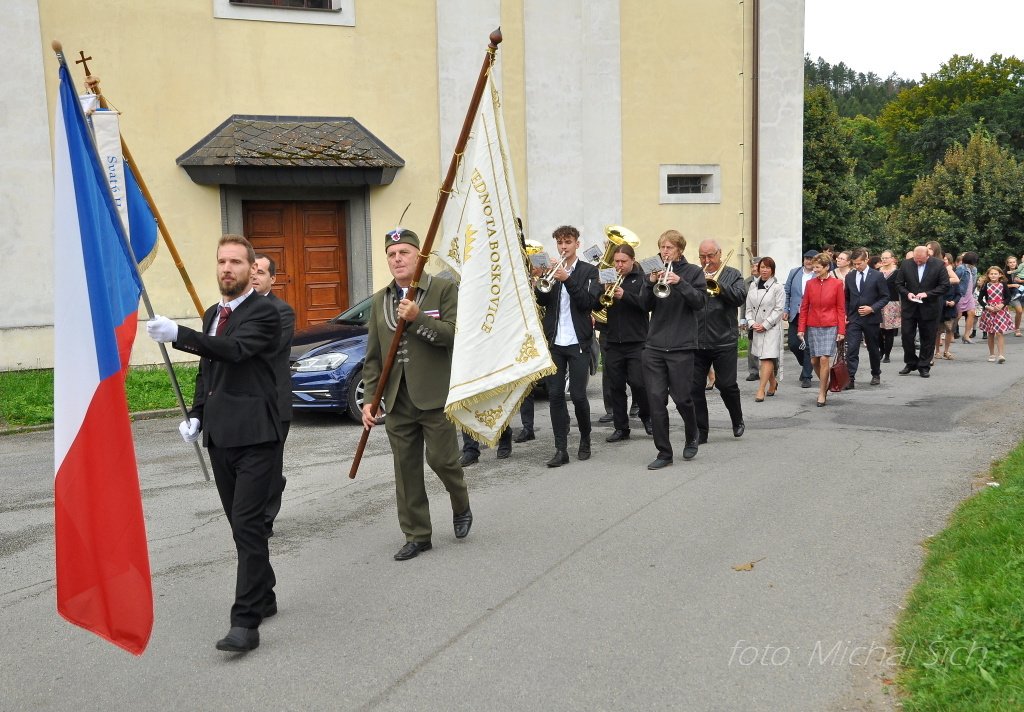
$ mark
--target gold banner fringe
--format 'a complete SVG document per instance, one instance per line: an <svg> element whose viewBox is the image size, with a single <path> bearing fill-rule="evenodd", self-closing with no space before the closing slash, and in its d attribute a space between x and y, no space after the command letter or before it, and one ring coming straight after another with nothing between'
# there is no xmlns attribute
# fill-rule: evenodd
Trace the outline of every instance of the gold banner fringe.
<svg viewBox="0 0 1024 712"><path fill-rule="evenodd" d="M459 430L469 435L479 442L490 447L496 447L503 429L493 438L487 437L470 427L456 420L451 416L454 410L464 408L487 399L501 392L512 390L520 386L531 385L545 377L556 373L557 368L553 365L516 380L472 397L461 400L445 408L445 415ZM527 387L509 411L509 419L520 410L523 401L530 391Z"/></svg>

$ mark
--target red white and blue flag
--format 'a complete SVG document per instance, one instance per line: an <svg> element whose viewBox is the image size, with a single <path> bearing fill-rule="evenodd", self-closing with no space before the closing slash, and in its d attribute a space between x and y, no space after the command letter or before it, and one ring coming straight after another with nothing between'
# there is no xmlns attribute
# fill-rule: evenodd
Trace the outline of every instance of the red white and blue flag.
<svg viewBox="0 0 1024 712"><path fill-rule="evenodd" d="M54 371L55 515L57 609L64 618L139 656L147 647L153 624L153 594L139 479L123 380L135 336L141 281L123 243L124 228L116 208L87 123L66 67L62 62L54 129L55 367ZM155 230L151 214L139 220L139 260L147 251L142 231Z"/></svg>

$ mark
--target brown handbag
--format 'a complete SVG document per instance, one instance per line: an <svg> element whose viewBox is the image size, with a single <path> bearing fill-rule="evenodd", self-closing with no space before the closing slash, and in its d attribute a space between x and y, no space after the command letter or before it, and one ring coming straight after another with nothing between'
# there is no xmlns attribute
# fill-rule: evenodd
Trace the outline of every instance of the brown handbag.
<svg viewBox="0 0 1024 712"><path fill-rule="evenodd" d="M842 391L850 381L850 374L846 360L845 345L845 341L840 343L837 358L835 364L831 366L829 374L829 391L835 393Z"/></svg>

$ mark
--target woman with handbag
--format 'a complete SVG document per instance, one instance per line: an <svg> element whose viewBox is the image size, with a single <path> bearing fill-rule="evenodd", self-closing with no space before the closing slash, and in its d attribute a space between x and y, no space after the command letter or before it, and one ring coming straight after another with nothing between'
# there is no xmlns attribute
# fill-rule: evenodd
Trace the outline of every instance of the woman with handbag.
<svg viewBox="0 0 1024 712"><path fill-rule="evenodd" d="M746 300L745 318L752 331L752 338L750 344L750 353L759 359L759 385L755 398L755 402L762 402L766 396L774 396L778 388L778 379L781 375L779 368L782 355L782 317L785 301L785 290L775 277L776 264L771 257L762 257L758 265L758 278L750 284Z"/></svg>
<svg viewBox="0 0 1024 712"><path fill-rule="evenodd" d="M844 286L842 281L831 277L830 273L831 265L826 255L818 255L811 266L815 276L806 283L800 309L798 338L809 348L813 368L819 377L818 407L825 406L829 388L830 362L837 354L837 343L844 341L846 323Z"/></svg>

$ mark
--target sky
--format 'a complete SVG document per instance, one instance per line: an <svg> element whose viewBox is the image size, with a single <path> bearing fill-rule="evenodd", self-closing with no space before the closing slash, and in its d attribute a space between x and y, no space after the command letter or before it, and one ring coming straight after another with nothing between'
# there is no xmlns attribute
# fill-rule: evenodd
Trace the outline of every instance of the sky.
<svg viewBox="0 0 1024 712"><path fill-rule="evenodd" d="M954 54L969 54L986 61L995 53L1024 59L1024 0L845 0L805 0L805 52L815 60L820 56L832 65L842 62L856 71L865 73L872 71L885 78L894 72L902 78L918 80L922 73L934 73Z"/></svg>

